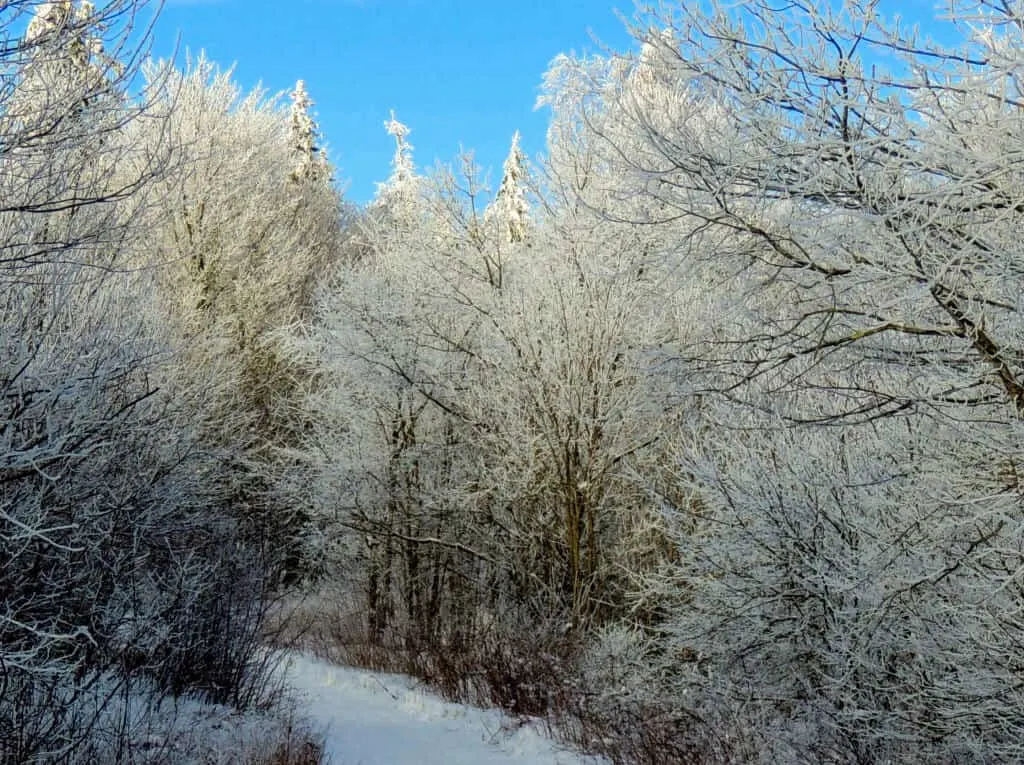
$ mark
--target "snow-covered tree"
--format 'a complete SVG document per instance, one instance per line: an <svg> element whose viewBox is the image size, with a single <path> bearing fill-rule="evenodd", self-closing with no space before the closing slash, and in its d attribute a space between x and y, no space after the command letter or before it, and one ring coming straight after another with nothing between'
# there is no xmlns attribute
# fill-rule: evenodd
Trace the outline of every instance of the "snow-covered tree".
<svg viewBox="0 0 1024 765"><path fill-rule="evenodd" d="M291 96L291 102L289 126L296 166L293 172L293 178L298 182L306 179L313 181L330 181L330 169L322 146L318 127L312 115L311 110L314 103L307 93L304 81L299 79Z"/></svg>
<svg viewBox="0 0 1024 765"><path fill-rule="evenodd" d="M24 45L31 52L29 61L18 84L18 96L13 103L16 110L26 112L51 109L58 99L74 93L64 108L73 111L84 109L109 84L107 80L108 68L116 71L117 65L105 60L102 33L103 18L92 3L69 0L58 0L39 4L25 34Z"/></svg>
<svg viewBox="0 0 1024 765"><path fill-rule="evenodd" d="M181 303L178 315L192 319L191 331L204 331L213 323L225 322L234 343L242 348L272 327L280 327L309 317L317 271L332 257L338 228L338 193L327 183L294 185L297 111L284 111L277 100L258 90L243 94L227 72L201 57L183 72L164 65L150 67L150 78L169 78L173 95L153 107L166 113L170 136L184 162L184 171L170 178L162 191L176 202L166 210L153 210L154 245L163 261L190 272L186 279L175 273L168 288ZM304 140L313 141L316 127L308 122ZM160 140L155 131L147 139Z"/></svg>
<svg viewBox="0 0 1024 765"><path fill-rule="evenodd" d="M368 210L371 220L379 224L378 238L386 232L410 231L421 225L424 212L422 203L423 181L416 171L413 156L413 146L408 139L411 129L397 120L393 111L390 119L384 123L385 131L395 139L395 150L388 179L378 185L376 195Z"/></svg>
<svg viewBox="0 0 1024 765"><path fill-rule="evenodd" d="M645 376L645 347L656 345L663 330L656 264L634 248L635 235L592 217L585 221L548 219L531 230L529 258L520 257L500 227L486 225L474 174L443 171L420 181L418 227L369 230L371 256L341 268L325 298L318 352L328 384L312 403L319 432L311 453L317 465L314 481L320 516L345 568L344 579L360 590L371 639L402 637L440 647L441 636L471 640L481 630L498 630L511 637L527 618L579 629L631 610L639 620L649 618L634 576L670 550L655 507L666 483L652 466L663 451L665 387Z"/></svg>
<svg viewBox="0 0 1024 765"><path fill-rule="evenodd" d="M242 692L258 619L262 573L259 552L241 528L222 469L237 453L212 447L201 438L212 417L196 394L211 381L206 374L176 375L168 362L174 351L157 305L145 213L159 202L153 192L175 168L163 130L167 121L147 109L165 83L138 88L136 63L147 36L130 24L144 10L143 3L114 1L95 9L69 3L6 3L0 19L0 403L0 758L3 762L84 761L102 704L137 681L158 692L179 694L200 688L223 701ZM37 11L26 38L20 37L28 11ZM101 56L99 40L124 63ZM143 123L159 140L143 139Z"/></svg>
<svg viewBox="0 0 1024 765"><path fill-rule="evenodd" d="M237 449L243 457L232 466L238 499L262 532L278 540L277 551L295 575L297 538L302 532L302 501L283 489L292 449L308 423L299 404L313 380L311 373L285 351L293 335L302 335L313 316L315 289L328 264L338 256L343 215L339 195L325 177L296 182L295 112L257 90L244 95L226 72L200 57L184 72L163 64L152 67L150 76L169 80L168 95L152 107L164 120L138 126L144 142L172 141L183 168L156 186L163 203L146 208L149 237L137 254L140 260L155 256L159 263L159 305L173 327L173 342L182 348L178 363L218 380L206 396L212 408L223 412L224 427L206 432L212 443Z"/></svg>
<svg viewBox="0 0 1024 765"><path fill-rule="evenodd" d="M1 213L11 213L12 226L0 243L0 260L46 258L62 247L70 249L90 239L90 257L101 264L116 250L103 241L122 227L112 217L118 200L131 195L162 171L168 159L165 145L154 145L148 158L120 136L123 127L140 113L152 90L128 101L122 94L131 87L139 65L128 54L135 41L122 20L142 11L143 5L126 0L104 4L100 9L71 2L42 3L8 2L0 29L2 76L0 126L4 138L0 156L6 167L2 179ZM125 54L128 64L121 64L114 56L119 52Z"/></svg>
<svg viewBox="0 0 1024 765"><path fill-rule="evenodd" d="M1020 585L1017 458L1021 404L1017 138L1022 124L1018 94L1020 11L1015 5L958 4L945 31L961 42L944 49L884 20L877 6L849 3L833 9L753 3L733 8L660 4L635 32L643 47L639 59L558 61L548 79L551 103L569 116L556 124L555 171L579 179L577 201L679 261L679 287L690 299L673 303L678 332L656 352L677 383L686 425L680 436L678 485L693 498L671 514L683 526L678 570L652 582L652 593L689 593L666 624L678 697L708 724L692 728L714 761L1009 761L1020 757L1016 659L1022 638L1015 602Z"/></svg>
<svg viewBox="0 0 1024 765"><path fill-rule="evenodd" d="M528 227L529 207L526 197L526 184L528 177L525 158L520 147L520 136L517 130L513 137L509 154L504 163L501 182L493 203L485 213L485 220L499 228L500 232L499 236L502 244L513 244L521 242L526 238Z"/></svg>
<svg viewBox="0 0 1024 765"><path fill-rule="evenodd" d="M412 155L413 146L407 139L412 130L397 119L393 110L390 119L384 123L385 129L388 134L394 137L396 145L395 152L392 162L392 171L388 181L384 185L383 189L394 190L400 190L415 184L416 173Z"/></svg>

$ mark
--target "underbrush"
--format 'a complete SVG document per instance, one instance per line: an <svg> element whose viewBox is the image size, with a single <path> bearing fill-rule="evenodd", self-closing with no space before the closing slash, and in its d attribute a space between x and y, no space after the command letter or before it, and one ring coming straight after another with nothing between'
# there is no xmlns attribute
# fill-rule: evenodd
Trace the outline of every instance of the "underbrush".
<svg viewBox="0 0 1024 765"><path fill-rule="evenodd" d="M323 761L320 736L295 718L295 707L277 687L271 689L249 710L212 703L195 695L165 696L151 681L123 678L110 673L79 677L70 672L56 675L45 682L8 673L3 682L3 734L0 738L0 762L7 764L70 765L89 763L108 765L318 765Z"/></svg>
<svg viewBox="0 0 1024 765"><path fill-rule="evenodd" d="M114 640L95 644L94 654L107 660L91 664L59 657L16 664L0 655L0 763L8 765L319 765L323 759L322 739L297 716L297 705L284 685L280 653L264 647L263 626L271 600L252 577L221 577L219 596L180 592L181 597L161 613L163 620L124 620ZM156 631L168 623L176 627L173 632ZM145 639L154 633L162 639Z"/></svg>
<svg viewBox="0 0 1024 765"><path fill-rule="evenodd" d="M563 695L562 702L554 716L554 731L560 738L576 747L603 756L616 765L660 765L664 764L695 765L725 765L741 761L731 755L729 743L718 738L708 724L672 701L671 697L662 700L631 698L616 698L605 690L577 688Z"/></svg>

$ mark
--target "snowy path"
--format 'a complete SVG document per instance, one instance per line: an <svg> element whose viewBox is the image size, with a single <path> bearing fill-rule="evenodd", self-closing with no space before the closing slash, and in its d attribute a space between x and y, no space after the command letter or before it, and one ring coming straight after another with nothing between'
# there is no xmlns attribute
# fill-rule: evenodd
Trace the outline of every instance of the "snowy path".
<svg viewBox="0 0 1024 765"><path fill-rule="evenodd" d="M421 688L410 678L339 667L300 655L292 657L289 673L290 683L300 696L304 710L325 736L329 765L526 765L599 765L602 761L564 751L547 739L533 726L516 726L497 710L483 710L443 701Z"/></svg>

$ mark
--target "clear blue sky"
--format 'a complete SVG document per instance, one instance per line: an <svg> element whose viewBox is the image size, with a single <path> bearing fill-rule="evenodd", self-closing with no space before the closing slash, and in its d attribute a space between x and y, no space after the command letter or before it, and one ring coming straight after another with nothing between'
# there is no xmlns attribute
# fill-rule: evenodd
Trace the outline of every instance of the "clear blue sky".
<svg viewBox="0 0 1024 765"><path fill-rule="evenodd" d="M490 170L494 186L514 130L521 130L525 150L532 156L543 149L547 114L533 110L541 78L551 59L561 52L598 50L593 38L620 51L632 44L614 10L632 13L632 0L289 0L167 0L155 30L153 53L163 58L171 54L180 35L181 50L204 51L221 66L236 65L236 80L247 89L261 81L270 91L289 90L297 79L305 79L340 178L348 184L347 198L365 203L388 174L394 144L382 127L391 109L410 127L417 165L423 169L455 157L461 146L475 151L477 162Z"/></svg>

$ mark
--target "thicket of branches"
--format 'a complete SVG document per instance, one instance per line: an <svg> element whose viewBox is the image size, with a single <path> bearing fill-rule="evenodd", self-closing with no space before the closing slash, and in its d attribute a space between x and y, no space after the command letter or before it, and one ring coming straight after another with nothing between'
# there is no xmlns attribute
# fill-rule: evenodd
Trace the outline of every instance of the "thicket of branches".
<svg viewBox="0 0 1024 765"><path fill-rule="evenodd" d="M301 351L321 363L326 384L310 401L316 423L309 498L322 533L321 553L346 584L350 622L341 637L386 646L462 695L488 692L521 711L568 710L578 737L623 761L794 762L1003 762L1021 758L1021 487L1019 465L1022 374L1019 159L1023 9L1016 3L958 4L932 25L945 47L886 17L882 3L688 6L668 2L640 9L636 23L637 55L555 59L542 94L552 113L547 156L530 174L515 147L490 204L471 166L417 175L405 125L387 123L398 144L393 174L359 224L351 253L323 294L320 333Z"/></svg>
<svg viewBox="0 0 1024 765"><path fill-rule="evenodd" d="M209 702L247 707L264 702L268 675L262 644L263 617L284 568L288 535L301 535L294 512L272 514L272 447L301 424L288 410L288 390L304 383L290 367L275 372L271 334L303 318L313 278L342 219L304 91L291 112L258 95L244 99L203 60L182 71L153 65L145 84L132 91L143 63L149 10L133 0L93 4L60 1L6 3L0 13L0 761L16 763L151 761L168 753L156 751L137 734L162 696L196 695Z"/></svg>

